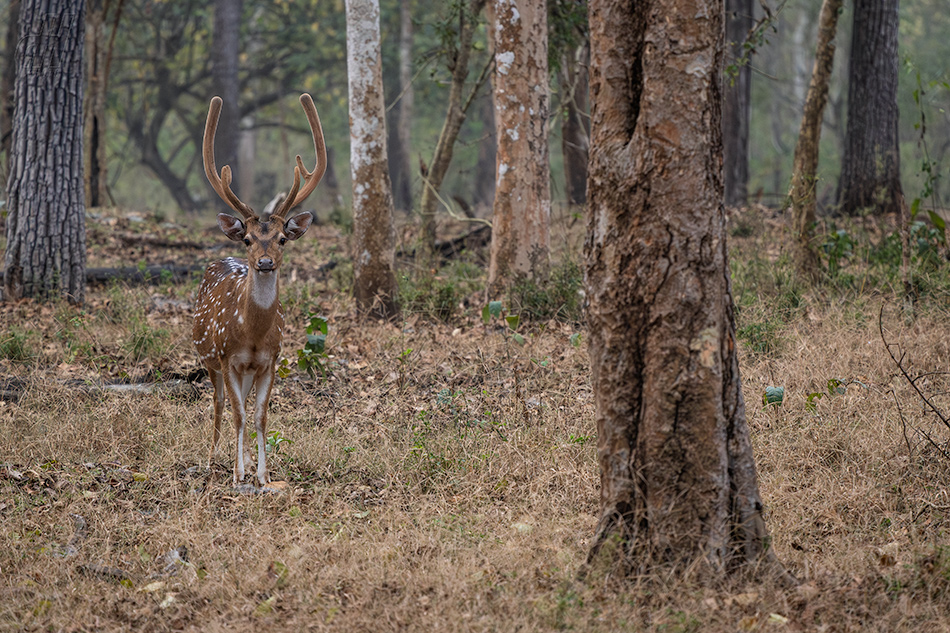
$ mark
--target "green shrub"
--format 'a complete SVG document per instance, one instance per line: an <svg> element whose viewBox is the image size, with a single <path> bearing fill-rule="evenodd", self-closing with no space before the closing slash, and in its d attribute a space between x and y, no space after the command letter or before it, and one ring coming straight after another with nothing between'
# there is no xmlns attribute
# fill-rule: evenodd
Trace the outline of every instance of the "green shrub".
<svg viewBox="0 0 950 633"><path fill-rule="evenodd" d="M29 362L35 357L36 353L30 341L31 336L33 332L14 327L4 335L0 341L0 357L15 362Z"/></svg>
<svg viewBox="0 0 950 633"><path fill-rule="evenodd" d="M579 263L569 258L563 260L553 267L547 280L538 282L527 278L520 279L511 286L508 302L513 312L532 320L543 320L554 319L579 323L583 317L583 298L581 292L583 285L583 272Z"/></svg>

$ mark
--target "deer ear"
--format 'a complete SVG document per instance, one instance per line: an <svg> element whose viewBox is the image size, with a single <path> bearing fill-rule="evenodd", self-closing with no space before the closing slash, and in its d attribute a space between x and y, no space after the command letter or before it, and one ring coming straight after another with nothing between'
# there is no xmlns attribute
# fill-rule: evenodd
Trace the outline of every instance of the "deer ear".
<svg viewBox="0 0 950 633"><path fill-rule="evenodd" d="M312 213L307 212L296 215L287 220L284 225L284 232L286 237L291 240L295 240L302 236L308 229L312 222L313 218Z"/></svg>
<svg viewBox="0 0 950 633"><path fill-rule="evenodd" d="M233 241L242 241L246 233L246 226L240 219L225 213L221 213L217 215L217 224L227 237Z"/></svg>

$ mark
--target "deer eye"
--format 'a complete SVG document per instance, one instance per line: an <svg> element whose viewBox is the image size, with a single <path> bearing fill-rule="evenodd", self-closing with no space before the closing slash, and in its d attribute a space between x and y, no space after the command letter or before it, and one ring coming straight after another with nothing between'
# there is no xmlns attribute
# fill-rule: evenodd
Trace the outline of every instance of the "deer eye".
<svg viewBox="0 0 950 633"><path fill-rule="evenodd" d="M251 244L251 240L248 238L244 238L244 240L243 241L246 246L250 246Z"/></svg>
<svg viewBox="0 0 950 633"><path fill-rule="evenodd" d="M283 246L286 243L287 239L286 237L281 237L279 241L279 244Z"/></svg>

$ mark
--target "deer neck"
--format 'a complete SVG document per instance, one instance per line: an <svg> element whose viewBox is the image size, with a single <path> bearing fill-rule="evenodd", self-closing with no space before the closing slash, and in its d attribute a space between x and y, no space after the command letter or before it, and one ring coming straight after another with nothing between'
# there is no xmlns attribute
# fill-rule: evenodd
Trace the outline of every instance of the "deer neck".
<svg viewBox="0 0 950 633"><path fill-rule="evenodd" d="M268 333L279 309L279 281L277 271L266 273L261 273L249 267L244 294L241 301L246 331L252 336L263 337Z"/></svg>

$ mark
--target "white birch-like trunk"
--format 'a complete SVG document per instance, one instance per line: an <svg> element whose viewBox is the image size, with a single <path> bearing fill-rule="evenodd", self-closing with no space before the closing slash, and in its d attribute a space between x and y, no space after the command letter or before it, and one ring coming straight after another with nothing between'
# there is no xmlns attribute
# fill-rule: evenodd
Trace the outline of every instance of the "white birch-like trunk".
<svg viewBox="0 0 950 633"><path fill-rule="evenodd" d="M493 209L493 226L489 280L490 289L495 293L518 277L536 277L545 275L549 260L550 191L547 122L549 110L546 6L544 0L492 0L495 53L494 98L498 148L496 162L496 191Z"/></svg>
<svg viewBox="0 0 950 633"><path fill-rule="evenodd" d="M393 222L393 202L387 159L385 112L380 54L379 0L346 0L347 54L351 156L350 160L353 192L354 246L354 292L359 313L384 318L392 318L396 313L396 284L394 272L395 234Z"/></svg>

